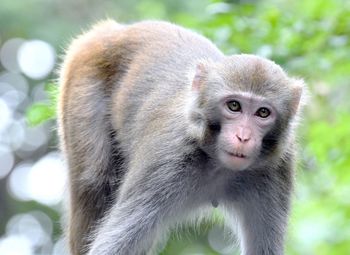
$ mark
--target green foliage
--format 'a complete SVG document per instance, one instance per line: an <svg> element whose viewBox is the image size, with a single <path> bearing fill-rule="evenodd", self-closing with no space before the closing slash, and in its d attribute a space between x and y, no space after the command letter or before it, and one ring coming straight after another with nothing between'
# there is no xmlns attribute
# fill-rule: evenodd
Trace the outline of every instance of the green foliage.
<svg viewBox="0 0 350 255"><path fill-rule="evenodd" d="M342 0L331 0L327 1L317 0L293 1L282 0L252 1L213 1L203 9L198 9L195 13L187 1L180 1L193 11L188 13L172 1L164 1L144 0L137 4L135 9L123 2L124 8L133 11L128 18L169 18L175 22L191 28L204 34L210 38L227 54L240 53L249 53L258 54L272 59L285 67L289 73L305 78L310 87L312 98L306 113L306 117L300 129L302 135L300 144L301 152L300 170L298 171L295 201L293 207L288 239L287 254L296 255L308 255L312 254L325 255L347 254L350 250L350 173L350 102L348 98L350 94L350 1ZM192 250L206 254L217 254L209 247L204 230L201 235L189 235L191 240L172 238L162 254L178 254L191 244L196 247ZM49 84L46 89L51 93L50 102L35 103L26 113L30 124L38 124L55 117L56 85ZM115 10L108 14L112 17L119 12ZM55 38L52 32L47 30L50 34L49 38Z"/></svg>
<svg viewBox="0 0 350 255"><path fill-rule="evenodd" d="M32 126L38 125L50 119L54 119L56 116L56 109L58 92L58 88L57 84L52 83L48 83L45 87L45 91L46 91L49 97L49 98L48 102L37 102L29 107L27 110L26 115L28 124Z"/></svg>

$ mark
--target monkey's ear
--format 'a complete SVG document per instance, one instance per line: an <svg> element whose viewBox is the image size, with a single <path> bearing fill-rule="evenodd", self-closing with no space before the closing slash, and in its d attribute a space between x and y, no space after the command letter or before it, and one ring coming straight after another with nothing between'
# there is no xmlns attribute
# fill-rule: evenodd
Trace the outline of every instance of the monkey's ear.
<svg viewBox="0 0 350 255"><path fill-rule="evenodd" d="M196 66L195 73L193 77L192 84L192 91L197 91L198 93L201 89L204 79L207 74L207 67L205 63L203 62L199 62Z"/></svg>
<svg viewBox="0 0 350 255"><path fill-rule="evenodd" d="M293 115L297 114L298 110L303 107L306 103L307 98L307 88L303 80L301 79L293 79L292 81L293 85L292 94L292 98L291 107Z"/></svg>

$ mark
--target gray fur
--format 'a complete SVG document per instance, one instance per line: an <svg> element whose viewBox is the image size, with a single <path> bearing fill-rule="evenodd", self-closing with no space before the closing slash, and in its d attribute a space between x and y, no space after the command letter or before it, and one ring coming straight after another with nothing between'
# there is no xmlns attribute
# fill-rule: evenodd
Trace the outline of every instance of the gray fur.
<svg viewBox="0 0 350 255"><path fill-rule="evenodd" d="M144 22L124 27L119 25L98 37L99 31L105 31L107 24L102 24L76 43L79 47L68 52L69 58L63 66L61 102L59 119L62 147L69 164L71 201L69 231L72 254L105 255L142 255L151 254L156 246L157 240L167 234L168 229L185 220L193 212L206 208L213 203L227 212L229 222L237 216L240 229L242 255L282 255L292 188L294 152L293 124L294 116L289 107L281 110L281 125L270 131L265 149L271 153L262 153L258 161L247 169L240 171L233 171L222 166L215 157L217 131L210 123L217 122L216 101L224 91L245 91L274 100L276 105L290 105L292 101L292 82L276 64L261 58L249 55L225 56L208 40L185 29L163 22ZM85 62L85 66L74 64L74 60L80 57L84 47L92 40L103 43L102 53L98 52ZM197 63L204 63L207 73L203 74L201 91L196 95L192 88L192 81ZM277 144L268 141L278 138ZM94 61L103 55L103 59Z"/></svg>

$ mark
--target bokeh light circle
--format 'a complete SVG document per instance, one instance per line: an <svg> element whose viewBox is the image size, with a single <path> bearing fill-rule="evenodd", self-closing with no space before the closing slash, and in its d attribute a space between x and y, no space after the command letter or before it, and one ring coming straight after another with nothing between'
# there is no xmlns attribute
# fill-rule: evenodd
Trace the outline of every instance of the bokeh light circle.
<svg viewBox="0 0 350 255"><path fill-rule="evenodd" d="M22 44L18 52L18 62L21 70L24 74L33 79L42 79L46 77L52 70L54 66L55 62L55 50L51 45L46 42L39 40L31 40L33 41L28 41Z"/></svg>
<svg viewBox="0 0 350 255"><path fill-rule="evenodd" d="M0 144L0 163L1 161L0 168L0 179L6 177L7 175L11 170L14 164L14 156L12 152L9 147Z"/></svg>
<svg viewBox="0 0 350 255"><path fill-rule="evenodd" d="M19 200L26 201L30 200L28 181L28 176L32 166L30 163L21 163L16 166L13 170L8 180L8 185L10 194L15 198Z"/></svg>
<svg viewBox="0 0 350 255"><path fill-rule="evenodd" d="M30 197L35 200L43 204L50 205L54 205L58 203L62 200L63 196L66 179L66 172L64 168L61 160L58 153L54 152L51 152L34 164L28 176L28 185Z"/></svg>
<svg viewBox="0 0 350 255"><path fill-rule="evenodd" d="M12 121L12 113L11 109L10 109L5 101L1 98L0 99L0 134L1 134L5 131Z"/></svg>
<svg viewBox="0 0 350 255"><path fill-rule="evenodd" d="M19 38L12 38L5 42L0 50L0 61L3 67L9 71L14 72L19 72L20 70L17 58L18 51L21 46L24 42L26 40Z"/></svg>
<svg viewBox="0 0 350 255"><path fill-rule="evenodd" d="M5 255L33 255L33 249L30 240L28 240L25 236L17 235L11 235L0 239L0 254Z"/></svg>
<svg viewBox="0 0 350 255"><path fill-rule="evenodd" d="M209 232L208 235L208 241L211 248L221 254L232 254L236 248L231 244L235 242L234 241L230 231L226 228L215 225Z"/></svg>

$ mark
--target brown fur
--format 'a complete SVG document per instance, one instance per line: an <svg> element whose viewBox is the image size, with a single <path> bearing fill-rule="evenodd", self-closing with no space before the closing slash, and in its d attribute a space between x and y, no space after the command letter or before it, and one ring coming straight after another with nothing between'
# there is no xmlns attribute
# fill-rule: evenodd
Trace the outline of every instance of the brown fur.
<svg viewBox="0 0 350 255"><path fill-rule="evenodd" d="M166 22L147 21L125 26L110 20L100 23L73 41L67 52L60 74L60 93L58 111L58 119L62 150L66 157L69 169L70 206L67 231L72 255L85 254L91 245L90 255L120 254L125 255L144 254L154 242L151 227L159 226L154 221L162 219L185 204L189 207L210 201L211 197L218 194L232 203L232 199L243 195L241 207L243 215L250 199L257 198L256 194L244 197L243 193L255 192L257 185L253 182L262 181L262 187L283 194L283 208L275 209L281 214L271 216L281 230L277 231L282 237L291 186L293 163L293 122L298 111L303 83L290 78L274 63L265 59L248 55L225 56L207 39L188 30ZM270 165L271 170L234 174L223 169L218 170L198 145L215 149L215 137L212 130L208 130L208 119L215 117L217 101L225 92L248 92L271 100L281 115L281 126L270 135L280 135L279 141L267 157L254 167ZM207 191L201 190L203 184L212 194L203 196ZM279 197L261 198L268 203ZM280 236L274 248L281 250ZM196 77L196 66L202 71ZM154 212L164 208L159 216ZM262 245L259 249L273 249ZM190 196L195 189L198 193ZM239 181L246 184L247 190ZM120 220L129 218L130 222ZM265 178L271 180L265 184ZM231 183L238 183L234 188Z"/></svg>

